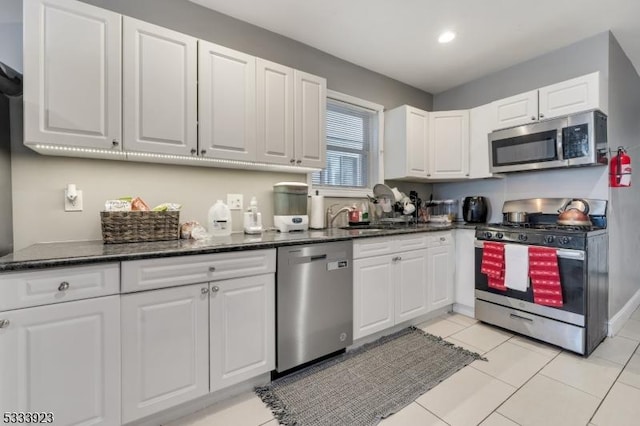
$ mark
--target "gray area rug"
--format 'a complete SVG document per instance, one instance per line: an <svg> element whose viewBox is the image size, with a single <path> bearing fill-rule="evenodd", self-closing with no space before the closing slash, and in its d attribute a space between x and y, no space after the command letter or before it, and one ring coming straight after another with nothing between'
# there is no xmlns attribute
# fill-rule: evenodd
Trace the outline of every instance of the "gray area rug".
<svg viewBox="0 0 640 426"><path fill-rule="evenodd" d="M382 419L398 411L435 386L474 360L485 359L480 356L413 327L410 327L344 354L274 381L266 386L254 389L262 401L267 404L281 424L305 426L376 425Z"/></svg>

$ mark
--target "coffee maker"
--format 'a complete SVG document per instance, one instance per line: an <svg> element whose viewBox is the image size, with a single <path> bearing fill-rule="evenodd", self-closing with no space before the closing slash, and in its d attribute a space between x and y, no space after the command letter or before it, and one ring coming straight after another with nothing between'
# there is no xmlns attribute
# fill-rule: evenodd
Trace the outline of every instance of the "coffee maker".
<svg viewBox="0 0 640 426"><path fill-rule="evenodd" d="M488 200L486 197L478 196L470 196L464 198L463 205L463 218L465 222L470 223L485 223L487 220L489 203L488 205Z"/></svg>

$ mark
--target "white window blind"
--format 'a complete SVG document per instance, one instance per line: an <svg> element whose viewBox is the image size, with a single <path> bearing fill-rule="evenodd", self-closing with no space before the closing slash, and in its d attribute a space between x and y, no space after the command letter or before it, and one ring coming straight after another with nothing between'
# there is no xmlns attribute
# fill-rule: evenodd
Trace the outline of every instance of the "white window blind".
<svg viewBox="0 0 640 426"><path fill-rule="evenodd" d="M327 167L321 171L313 173L311 179L314 186L337 188L362 189L370 187L371 181L375 179L371 173L377 171L374 163L377 159L376 153L378 125L378 112L334 99L328 98L326 116L326 149Z"/></svg>

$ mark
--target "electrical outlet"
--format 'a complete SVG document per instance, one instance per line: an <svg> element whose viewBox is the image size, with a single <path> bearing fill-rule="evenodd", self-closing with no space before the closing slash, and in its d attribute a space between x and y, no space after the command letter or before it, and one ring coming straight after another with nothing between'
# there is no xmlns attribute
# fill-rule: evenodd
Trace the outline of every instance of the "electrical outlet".
<svg viewBox="0 0 640 426"><path fill-rule="evenodd" d="M75 197L72 201L68 195L68 193L65 189L65 196L64 203L66 212L74 212L83 210L83 195L81 190L75 190Z"/></svg>
<svg viewBox="0 0 640 426"><path fill-rule="evenodd" d="M243 208L243 195L241 194L227 194L227 204L230 210L242 210Z"/></svg>

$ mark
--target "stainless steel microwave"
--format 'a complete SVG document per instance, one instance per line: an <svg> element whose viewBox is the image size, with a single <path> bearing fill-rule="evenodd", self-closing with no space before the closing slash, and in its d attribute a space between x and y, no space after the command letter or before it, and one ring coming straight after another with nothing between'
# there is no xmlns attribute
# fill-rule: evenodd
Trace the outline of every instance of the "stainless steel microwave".
<svg viewBox="0 0 640 426"><path fill-rule="evenodd" d="M500 173L544 169L607 164L607 116L598 110L577 114L492 132L489 137L490 172L495 173Z"/></svg>

